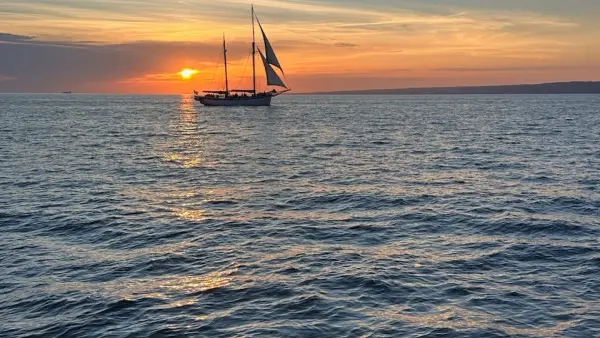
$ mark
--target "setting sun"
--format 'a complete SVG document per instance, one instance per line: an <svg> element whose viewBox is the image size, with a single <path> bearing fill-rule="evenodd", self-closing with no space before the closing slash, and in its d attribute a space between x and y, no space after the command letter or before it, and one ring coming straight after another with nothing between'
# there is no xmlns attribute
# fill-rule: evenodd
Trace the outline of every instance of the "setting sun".
<svg viewBox="0 0 600 338"><path fill-rule="evenodd" d="M184 69L178 73L183 79L189 79L194 75L198 73L199 71L195 69L186 68Z"/></svg>

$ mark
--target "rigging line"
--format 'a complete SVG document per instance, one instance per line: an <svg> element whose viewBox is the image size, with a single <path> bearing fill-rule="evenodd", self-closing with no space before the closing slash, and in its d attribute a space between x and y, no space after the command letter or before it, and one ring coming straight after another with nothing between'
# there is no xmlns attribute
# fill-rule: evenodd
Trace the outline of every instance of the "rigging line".
<svg viewBox="0 0 600 338"><path fill-rule="evenodd" d="M216 87L217 85L217 73L219 70L221 63L220 52L217 58L216 66L215 66L212 79L212 83L210 83Z"/></svg>
<svg viewBox="0 0 600 338"><path fill-rule="evenodd" d="M238 78L238 83L236 84L239 84L239 82L242 82L242 84L237 86L237 87L241 88L246 77L245 78L245 74L248 64L251 54L251 52L247 57L245 62L241 78Z"/></svg>
<svg viewBox="0 0 600 338"><path fill-rule="evenodd" d="M218 61L214 62L211 62L214 64L212 77L204 80L205 84L207 84L211 86L215 85L216 79L216 74L219 68L220 64L220 58L216 57L218 58L211 58L211 60L215 59Z"/></svg>
<svg viewBox="0 0 600 338"><path fill-rule="evenodd" d="M282 74L284 79L284 83L286 86L287 87L284 88L289 89L291 90L291 86L288 86L289 85L289 81L288 81L286 76L284 72L282 70L281 72Z"/></svg>

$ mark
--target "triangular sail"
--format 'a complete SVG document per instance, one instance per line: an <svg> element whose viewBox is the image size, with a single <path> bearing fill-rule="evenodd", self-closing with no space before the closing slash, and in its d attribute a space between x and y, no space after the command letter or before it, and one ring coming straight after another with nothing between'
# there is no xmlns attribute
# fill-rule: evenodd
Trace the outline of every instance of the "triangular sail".
<svg viewBox="0 0 600 338"><path fill-rule="evenodd" d="M257 17L257 21L263 37L265 49L266 59L267 63L274 66L278 68L283 72L283 70L278 60L273 48L264 31L260 22Z"/></svg>
<svg viewBox="0 0 600 338"><path fill-rule="evenodd" d="M287 87L283 81L271 66L271 65L268 61L263 54L259 48L258 51L263 61L263 63L265 67L265 71L267 79L267 84L273 86L277 86L285 88L287 88Z"/></svg>

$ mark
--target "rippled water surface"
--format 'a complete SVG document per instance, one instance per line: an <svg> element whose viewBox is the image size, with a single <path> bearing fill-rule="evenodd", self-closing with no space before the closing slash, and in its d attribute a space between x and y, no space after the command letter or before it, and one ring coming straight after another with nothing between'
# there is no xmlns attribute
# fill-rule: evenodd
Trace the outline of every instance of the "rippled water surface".
<svg viewBox="0 0 600 338"><path fill-rule="evenodd" d="M182 96L0 95L0 336L123 337L507 337L600 337L600 96L283 96L268 108L205 108Z"/></svg>

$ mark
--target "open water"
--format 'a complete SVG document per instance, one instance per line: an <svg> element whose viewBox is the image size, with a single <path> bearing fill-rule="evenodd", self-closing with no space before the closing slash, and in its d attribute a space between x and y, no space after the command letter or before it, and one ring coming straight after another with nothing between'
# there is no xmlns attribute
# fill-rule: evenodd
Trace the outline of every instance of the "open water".
<svg viewBox="0 0 600 338"><path fill-rule="evenodd" d="M12 95L0 95L0 337L581 337L600 337L600 96L282 96L270 108L203 108L184 96Z"/></svg>

